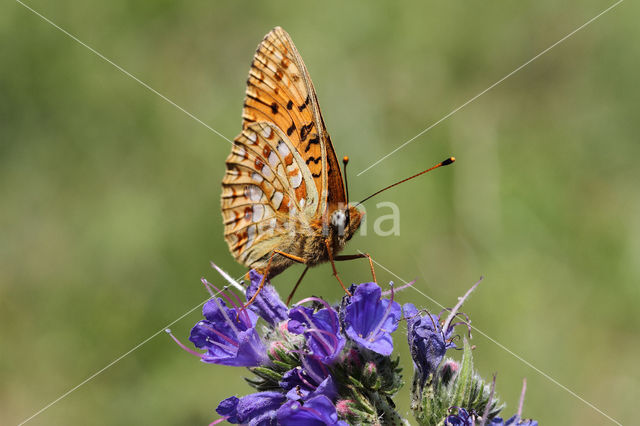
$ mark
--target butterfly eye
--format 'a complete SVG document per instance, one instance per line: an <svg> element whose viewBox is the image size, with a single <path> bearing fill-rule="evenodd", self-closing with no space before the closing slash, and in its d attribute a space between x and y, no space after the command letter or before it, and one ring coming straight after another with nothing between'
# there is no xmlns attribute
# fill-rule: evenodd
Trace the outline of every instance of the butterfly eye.
<svg viewBox="0 0 640 426"><path fill-rule="evenodd" d="M341 230L344 230L346 226L347 220L347 216L345 215L345 211L341 210L337 210L332 213L331 218L331 224L332 226Z"/></svg>

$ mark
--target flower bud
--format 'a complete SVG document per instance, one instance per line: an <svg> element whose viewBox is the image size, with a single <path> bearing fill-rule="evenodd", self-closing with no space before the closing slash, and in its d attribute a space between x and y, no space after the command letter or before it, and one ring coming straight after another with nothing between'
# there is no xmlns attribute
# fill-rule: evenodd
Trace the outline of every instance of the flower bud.
<svg viewBox="0 0 640 426"><path fill-rule="evenodd" d="M350 399L344 399L342 400L338 400L336 403L336 410L339 416L342 417L352 416L355 414L352 408L355 404L355 401L354 401Z"/></svg>

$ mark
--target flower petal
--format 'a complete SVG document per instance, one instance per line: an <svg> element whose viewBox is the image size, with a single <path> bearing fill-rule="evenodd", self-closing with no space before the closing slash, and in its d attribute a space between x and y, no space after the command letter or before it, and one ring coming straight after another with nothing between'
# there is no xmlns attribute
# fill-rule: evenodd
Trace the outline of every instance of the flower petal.
<svg viewBox="0 0 640 426"><path fill-rule="evenodd" d="M268 392L260 392L241 397L237 405L237 418L239 423L259 424L267 425L271 424L275 425L276 411L286 399L280 392L266 391Z"/></svg>
<svg viewBox="0 0 640 426"><path fill-rule="evenodd" d="M280 298L275 288L267 281L254 301L249 308L256 313L271 325L274 326L287 319L287 308ZM254 270L250 270L250 277L251 283L246 293L247 300L250 300L256 292L262 280L263 276Z"/></svg>
<svg viewBox="0 0 640 426"><path fill-rule="evenodd" d="M333 425L345 426L348 424L343 421L338 421L336 410L332 402L324 394L310 399L303 404L297 401L290 401L284 404L278 409L277 416L278 424L284 426L291 426L308 425L312 426Z"/></svg>
<svg viewBox="0 0 640 426"><path fill-rule="evenodd" d="M375 283L365 283L358 286L344 309L345 313L344 317L345 331L348 337L360 345L377 353L387 356L393 352L393 342L390 334L397 329L401 314L401 308L397 302L386 299L381 299L381 288Z"/></svg>
<svg viewBox="0 0 640 426"><path fill-rule="evenodd" d="M289 311L289 321L287 325L289 332L296 334L304 334L308 346L316 357L326 364L333 363L340 354L347 340L340 334L340 324L337 312L332 308L324 308L314 313L313 309L302 306L297 306Z"/></svg>
<svg viewBox="0 0 640 426"><path fill-rule="evenodd" d="M236 397L232 396L220 402L215 411L220 415L227 418L226 419L227 422L235 424L239 423L237 417L237 406L240 400Z"/></svg>

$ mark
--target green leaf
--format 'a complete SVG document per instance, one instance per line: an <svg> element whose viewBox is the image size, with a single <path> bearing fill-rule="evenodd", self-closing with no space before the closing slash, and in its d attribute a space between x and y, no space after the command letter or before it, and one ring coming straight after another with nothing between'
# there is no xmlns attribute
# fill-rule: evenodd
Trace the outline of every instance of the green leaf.
<svg viewBox="0 0 640 426"><path fill-rule="evenodd" d="M276 372L269 368L263 367L255 367L250 369L252 372L263 379L278 382L282 381L282 374Z"/></svg>
<svg viewBox="0 0 640 426"><path fill-rule="evenodd" d="M360 408L365 411L372 414L376 413L375 407L369 402L367 398L363 395L352 385L348 385L347 388L351 391L353 399L358 403Z"/></svg>
<svg viewBox="0 0 640 426"><path fill-rule="evenodd" d="M348 376L348 380L357 388L360 389L364 389L365 387L362 383L352 376Z"/></svg>
<svg viewBox="0 0 640 426"><path fill-rule="evenodd" d="M295 365L292 366L291 364L284 362L276 360L272 360L272 363L279 369L285 371L291 370Z"/></svg>
<svg viewBox="0 0 640 426"><path fill-rule="evenodd" d="M471 347L465 336L464 341L463 355L459 371L453 391L453 400L451 405L461 407L463 407L464 402L468 401L471 392L474 373L473 368L473 357Z"/></svg>

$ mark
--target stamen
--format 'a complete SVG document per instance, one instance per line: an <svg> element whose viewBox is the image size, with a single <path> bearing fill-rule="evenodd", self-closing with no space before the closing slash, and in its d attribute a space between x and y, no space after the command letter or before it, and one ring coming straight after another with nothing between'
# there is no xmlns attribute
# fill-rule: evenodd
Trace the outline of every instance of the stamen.
<svg viewBox="0 0 640 426"><path fill-rule="evenodd" d="M451 325L451 328L454 329L458 326L461 325L466 325L467 327L469 339L470 338L472 337L471 333L471 329L472 329L471 325L465 321L460 321Z"/></svg>
<svg viewBox="0 0 640 426"><path fill-rule="evenodd" d="M329 353L333 353L333 348L336 348L338 345L338 340L336 336L332 333L328 331L316 328L309 328L306 332L315 333L325 334L328 335L332 340L333 346L329 345L330 346L325 346L325 350ZM323 339L320 341L324 343ZM317 337L320 338L320 336Z"/></svg>
<svg viewBox="0 0 640 426"><path fill-rule="evenodd" d="M235 325L231 320L227 314L227 313L220 303L218 298L214 298L213 300L214 300L220 311L225 318L226 323L232 328L236 335L238 335L239 331Z"/></svg>
<svg viewBox="0 0 640 426"><path fill-rule="evenodd" d="M203 277L201 277L201 281L205 287L205 288L209 293L212 298L216 296L212 289L213 286Z"/></svg>
<svg viewBox="0 0 640 426"><path fill-rule="evenodd" d="M218 295L222 295L222 296L225 300L225 301L235 308L236 307L237 307L233 302L228 296L226 292L228 288L228 286L224 286L221 290L219 289L214 285L210 283L203 277L202 276L201 281L205 286L213 298L214 298ZM215 293L210 289L214 289L216 291Z"/></svg>
<svg viewBox="0 0 640 426"><path fill-rule="evenodd" d="M232 295L236 302L237 303L233 305L236 310L240 309L244 314L243 316L245 320L245 325L248 327L252 326L251 325L251 321L249 315L246 311L246 310L241 308L245 305L244 304L238 296L232 291L228 292Z"/></svg>
<svg viewBox="0 0 640 426"><path fill-rule="evenodd" d="M227 420L230 416L227 416L223 417L210 423L209 426L212 426L220 423Z"/></svg>
<svg viewBox="0 0 640 426"><path fill-rule="evenodd" d="M304 378L302 373L303 373L301 368L297 367L296 370L298 376L301 381L310 388L313 389L317 388L317 385L315 386L309 382Z"/></svg>
<svg viewBox="0 0 640 426"><path fill-rule="evenodd" d="M238 348L239 344L221 332L217 330L205 323L201 321L198 324L216 335L229 343L234 346Z"/></svg>
<svg viewBox="0 0 640 426"><path fill-rule="evenodd" d="M187 352L200 358L202 358L202 356L206 354L204 353L200 353L186 346L178 339L173 335L170 329L166 329L165 331L178 345L180 347Z"/></svg>
<svg viewBox="0 0 640 426"><path fill-rule="evenodd" d="M310 329L313 330L320 330L319 328L308 315L304 311L304 310L299 311L301 312L303 316L309 324L310 328L307 331ZM329 348L327 352L332 352L330 348L331 348L330 344L326 340L322 334L321 332L317 337L318 337L325 347L325 348Z"/></svg>
<svg viewBox="0 0 640 426"><path fill-rule="evenodd" d="M214 285L208 282L205 278L201 278L202 282L210 293L213 298L220 294L224 297L224 298L229 304L231 306L238 311L238 305L243 305L233 291L228 292L234 296L238 304L234 303L228 296L226 290L228 290L229 286L224 286L221 291ZM243 316L245 320L245 326L248 327L250 326L250 319L247 313L242 310L244 314ZM216 290L215 294L211 291L210 287Z"/></svg>
<svg viewBox="0 0 640 426"><path fill-rule="evenodd" d="M231 347L215 341L207 337L206 340L209 344L216 346L224 350L229 354L234 356L237 352L237 348Z"/></svg>
<svg viewBox="0 0 640 426"><path fill-rule="evenodd" d="M466 322L469 323L471 322L469 317L466 313L462 312L459 312L455 315L458 316L463 316Z"/></svg>
<svg viewBox="0 0 640 426"><path fill-rule="evenodd" d="M527 382L526 378L523 378L523 384L517 413L518 417L522 418L521 417L523 409L525 395L527 386Z"/></svg>
<svg viewBox="0 0 640 426"><path fill-rule="evenodd" d="M333 310L329 304L324 300L320 298L314 297L311 297L303 299L296 304L297 305L311 301L315 301L320 303L321 304L329 311L332 322L332 328L336 329L337 316L333 311Z"/></svg>
<svg viewBox="0 0 640 426"><path fill-rule="evenodd" d="M301 362L306 371L308 375L312 378L319 384L324 380L323 377L319 376L311 367L304 356L302 357L301 358ZM324 364L320 363L321 367ZM325 373L326 375L326 370Z"/></svg>
<svg viewBox="0 0 640 426"><path fill-rule="evenodd" d="M403 318L400 320L407 320L413 319L417 317L420 317L422 311L417 311L417 313L411 316L407 317L403 316L405 315L404 308L402 308Z"/></svg>
<svg viewBox="0 0 640 426"><path fill-rule="evenodd" d="M415 278L414 280L410 282L395 289L396 292L398 292L413 286L416 282ZM382 292L382 296L388 296L390 293L391 295L391 290L387 290L387 291ZM391 280L390 285L393 285L393 281L392 282Z"/></svg>
<svg viewBox="0 0 640 426"><path fill-rule="evenodd" d="M432 324L433 328L435 332L439 332L444 340L446 340L446 335L441 326L439 322L440 316L435 317L427 311L425 310L426 315L428 316ZM434 317L436 318L434 321Z"/></svg>

